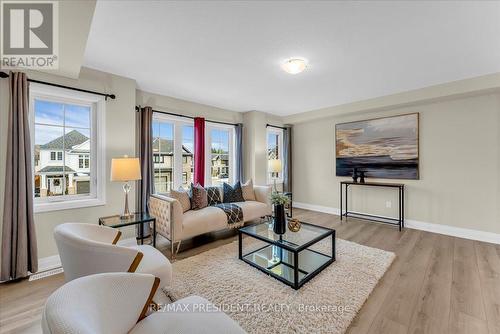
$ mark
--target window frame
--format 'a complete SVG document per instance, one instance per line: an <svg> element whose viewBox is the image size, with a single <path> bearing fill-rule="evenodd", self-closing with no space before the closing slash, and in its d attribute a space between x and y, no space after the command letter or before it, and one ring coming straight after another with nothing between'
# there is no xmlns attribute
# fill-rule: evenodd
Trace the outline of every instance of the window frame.
<svg viewBox="0 0 500 334"><path fill-rule="evenodd" d="M279 177L275 180L277 184L283 184L283 168L284 164L283 157L283 140L284 130L279 128L267 127L266 130L266 177L268 185L273 185L275 178L271 177L271 172L269 171L269 167L268 163L269 159L268 155L269 143L269 134L278 135L278 159L280 159L282 163L282 169L279 173Z"/></svg>
<svg viewBox="0 0 500 334"><path fill-rule="evenodd" d="M36 196L33 188L33 193L34 213L98 206L106 205L106 193L105 168L106 164L105 149L105 100L103 96L56 87L48 86L35 83L30 83L29 102L30 114L29 118L32 153L32 169L33 179L35 176L35 156L34 152L35 142L35 116L34 103L35 99L50 101L60 103L89 106L91 107L90 132L90 142L91 146L89 156L90 162L89 166L90 174L90 193L85 195L81 194L65 195L42 198Z"/></svg>
<svg viewBox="0 0 500 334"><path fill-rule="evenodd" d="M153 112L153 120L152 124L156 120L167 123L171 123L173 126L173 141L174 149L173 158L172 185L171 189L177 190L183 185L182 178L183 163L182 146L182 132L183 126L190 126L194 127L194 120L188 120L183 117L174 116L156 112L157 113ZM161 157L162 162L164 158L165 157ZM155 193L158 193L155 188ZM181 172L175 172L179 170ZM194 160L192 163L194 164ZM154 167L153 170L154 173Z"/></svg>
<svg viewBox="0 0 500 334"><path fill-rule="evenodd" d="M229 164L228 183L232 185L235 183L235 168L234 164L236 160L235 157L235 126L223 124L206 122L205 125L205 186L212 186L211 167L211 145L212 143L211 138L211 134L212 130L229 130L229 143L228 147L229 151Z"/></svg>

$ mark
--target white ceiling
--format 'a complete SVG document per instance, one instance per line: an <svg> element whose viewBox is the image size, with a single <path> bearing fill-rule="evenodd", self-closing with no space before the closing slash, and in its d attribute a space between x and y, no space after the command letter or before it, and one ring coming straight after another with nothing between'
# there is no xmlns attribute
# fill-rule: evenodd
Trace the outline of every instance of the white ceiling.
<svg viewBox="0 0 500 334"><path fill-rule="evenodd" d="M237 111L258 110L280 115L285 115L372 98L500 71L500 2L470 1L444 2L415 1L393 2L314 2L256 1L252 2L206 1L197 2L137 1L98 1L84 58L84 65L90 67L136 79L140 89L147 91ZM299 75L286 74L280 67L282 60L295 56L307 57L311 66Z"/></svg>

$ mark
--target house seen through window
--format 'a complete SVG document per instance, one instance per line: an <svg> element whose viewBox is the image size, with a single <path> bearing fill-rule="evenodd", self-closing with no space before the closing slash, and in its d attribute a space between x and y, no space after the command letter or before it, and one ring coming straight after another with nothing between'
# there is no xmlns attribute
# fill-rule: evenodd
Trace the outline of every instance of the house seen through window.
<svg viewBox="0 0 500 334"><path fill-rule="evenodd" d="M91 107L87 106L58 102L47 99L37 98L34 102L34 140L35 144L34 173L35 196L39 198L90 193L90 153Z"/></svg>
<svg viewBox="0 0 500 334"><path fill-rule="evenodd" d="M153 139L154 193L161 193L180 188L188 189L194 179L194 130L193 121L171 117L156 113L153 118L152 130ZM206 140L205 185L220 185L224 182L232 183L232 162L234 130L232 127L217 127L209 125L206 131Z"/></svg>

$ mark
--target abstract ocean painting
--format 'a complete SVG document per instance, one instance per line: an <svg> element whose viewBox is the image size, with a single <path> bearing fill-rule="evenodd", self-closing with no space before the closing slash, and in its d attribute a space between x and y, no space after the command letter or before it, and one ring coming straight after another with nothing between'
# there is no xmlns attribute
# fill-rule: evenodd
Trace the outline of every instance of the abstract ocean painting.
<svg viewBox="0 0 500 334"><path fill-rule="evenodd" d="M352 176L353 167L365 172L366 177L397 179L419 179L419 113L410 114L388 117L338 124L335 127L336 151L336 176Z"/></svg>

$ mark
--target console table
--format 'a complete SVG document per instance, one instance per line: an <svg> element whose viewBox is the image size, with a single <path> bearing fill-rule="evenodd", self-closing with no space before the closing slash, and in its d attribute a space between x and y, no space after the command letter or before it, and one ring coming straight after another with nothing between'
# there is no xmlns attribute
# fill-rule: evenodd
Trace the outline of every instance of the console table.
<svg viewBox="0 0 500 334"><path fill-rule="evenodd" d="M405 184L389 183L371 182L359 183L361 182L346 181L340 181L340 216L341 220L345 217L347 221L348 215L359 218L393 225L397 225L400 232L404 225L404 194ZM363 213L352 212L348 210L348 190L350 186L356 186L379 187L391 188L398 189L398 195L399 193L398 202L398 218L386 217L374 215ZM343 210L343 193L345 190L345 210Z"/></svg>

